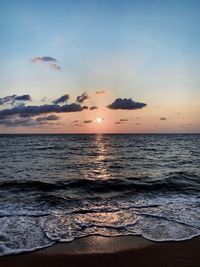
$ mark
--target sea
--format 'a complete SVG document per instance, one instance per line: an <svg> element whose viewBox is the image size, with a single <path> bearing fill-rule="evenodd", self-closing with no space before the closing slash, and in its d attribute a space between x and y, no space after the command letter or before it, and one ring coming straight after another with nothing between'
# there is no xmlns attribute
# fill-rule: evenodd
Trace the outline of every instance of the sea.
<svg viewBox="0 0 200 267"><path fill-rule="evenodd" d="M111 237L128 235L141 236L149 240L160 242L188 240L200 234L200 134L95 134L47 135L10 135L0 135L0 255L14 254L38 249L50 246L58 242L69 242L77 238L94 235L98 235Z"/></svg>

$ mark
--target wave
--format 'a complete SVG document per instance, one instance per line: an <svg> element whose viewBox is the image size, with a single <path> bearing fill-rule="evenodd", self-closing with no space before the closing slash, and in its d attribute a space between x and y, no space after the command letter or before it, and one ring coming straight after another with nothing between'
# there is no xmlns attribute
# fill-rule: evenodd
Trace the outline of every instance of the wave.
<svg viewBox="0 0 200 267"><path fill-rule="evenodd" d="M18 190L29 191L44 191L67 190L77 190L89 192L95 192L99 193L116 191L118 192L129 191L133 192L158 191L195 191L200 192L200 181L199 176L194 174L189 174L181 171L179 172L170 173L163 178L152 178L146 177L114 179L100 180L84 179L80 179L65 181L48 182L38 181L17 181L19 180L5 181L0 183L0 189Z"/></svg>
<svg viewBox="0 0 200 267"><path fill-rule="evenodd" d="M77 205L76 209L70 211L66 209L55 210L51 210L47 213L43 213L29 214L26 210L22 214L22 209L21 205L18 214L15 207L13 213L0 215L0 226L3 230L0 235L0 255L14 254L33 250L51 245L57 242L69 242L76 238L93 235L99 235L111 237L115 236L132 235L140 235L147 239L155 241L177 241L190 239L196 236L200 235L199 218L199 199L197 195L165 194L142 194L137 197L133 196L133 198L109 200L87 201L81 206Z"/></svg>

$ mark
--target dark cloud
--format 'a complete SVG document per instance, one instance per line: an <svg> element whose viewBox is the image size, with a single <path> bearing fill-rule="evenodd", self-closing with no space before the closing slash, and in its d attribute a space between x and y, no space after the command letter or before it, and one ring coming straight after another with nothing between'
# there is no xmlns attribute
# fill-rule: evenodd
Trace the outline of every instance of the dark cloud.
<svg viewBox="0 0 200 267"><path fill-rule="evenodd" d="M70 95L66 94L64 95L59 98L52 101L52 103L57 104L55 105L62 103L67 102L68 98L69 100L69 96Z"/></svg>
<svg viewBox="0 0 200 267"><path fill-rule="evenodd" d="M115 122L115 124L122 124L128 121L128 119L120 119L120 120Z"/></svg>
<svg viewBox="0 0 200 267"><path fill-rule="evenodd" d="M117 110L115 109L129 110L133 110L140 109L146 106L146 104L144 103L137 102L133 101L130 97L130 99L124 98L125 99L117 98L113 103L107 106L109 109L113 109Z"/></svg>
<svg viewBox="0 0 200 267"><path fill-rule="evenodd" d="M30 126L37 127L41 126L64 125L58 122L59 118L58 113L79 112L89 108L86 106L82 106L77 103L58 105L65 102L69 99L69 95L65 95L53 101L53 104L33 105L25 105L22 101L31 101L31 97L28 95L23 95L19 96L15 95L0 98L1 105L8 104L12 104L17 102L17 105L13 105L8 108L7 106L0 110L0 126L13 127L17 127L22 126L20 127Z"/></svg>
<svg viewBox="0 0 200 267"><path fill-rule="evenodd" d="M165 117L160 117L159 120L160 120L164 121L168 119Z"/></svg>
<svg viewBox="0 0 200 267"><path fill-rule="evenodd" d="M74 103L70 104L67 104L62 106L56 105L50 105L30 106L18 106L12 107L14 108L0 110L0 116L11 116L18 115L22 117L28 117L40 115L48 113L61 113L74 112L78 112L83 110L87 108L85 107L81 107L81 105Z"/></svg>
<svg viewBox="0 0 200 267"><path fill-rule="evenodd" d="M92 120L87 120L83 121L83 123L87 124L92 123Z"/></svg>
<svg viewBox="0 0 200 267"><path fill-rule="evenodd" d="M127 119L120 119L120 122L127 122L129 120Z"/></svg>
<svg viewBox="0 0 200 267"><path fill-rule="evenodd" d="M77 96L76 100L78 103L82 103L90 97L88 96L87 92L84 92L82 95L78 96Z"/></svg>
<svg viewBox="0 0 200 267"><path fill-rule="evenodd" d="M6 118L4 118L0 117L0 126L11 127L32 127L47 126L64 125L60 123L54 123L55 120L56 122L59 118L59 117L55 115L51 115L39 117L35 119L31 117L21 117L16 115L14 116L9 116Z"/></svg>
<svg viewBox="0 0 200 267"><path fill-rule="evenodd" d="M31 101L31 96L27 94L25 95L19 96L15 96L15 100L18 101Z"/></svg>
<svg viewBox="0 0 200 267"><path fill-rule="evenodd" d="M7 119L7 116L0 115L0 121L3 120Z"/></svg>
<svg viewBox="0 0 200 267"><path fill-rule="evenodd" d="M22 102L31 101L31 96L27 94L26 95L16 96L18 95L7 96L3 98L0 98L0 105L9 104L13 105L17 103L15 102Z"/></svg>
<svg viewBox="0 0 200 267"><path fill-rule="evenodd" d="M53 115L44 116L36 118L36 121L42 122L43 121L54 121L59 120L59 116L52 114Z"/></svg>
<svg viewBox="0 0 200 267"><path fill-rule="evenodd" d="M74 121L71 122L73 123L78 123L79 121L78 120L74 120Z"/></svg>
<svg viewBox="0 0 200 267"><path fill-rule="evenodd" d="M41 122L34 120L31 118L7 118L9 119L1 120L0 121L0 125L2 125L6 127L20 127L41 126L46 124L45 122Z"/></svg>
<svg viewBox="0 0 200 267"><path fill-rule="evenodd" d="M96 91L96 93L97 95L104 94L107 92L103 90L99 91Z"/></svg>
<svg viewBox="0 0 200 267"><path fill-rule="evenodd" d="M31 59L33 63L49 62L52 62L50 63L55 62L56 62L58 61L54 58L49 56L44 56L40 57L36 57Z"/></svg>
<svg viewBox="0 0 200 267"><path fill-rule="evenodd" d="M81 108L85 109L88 109L88 106L84 106Z"/></svg>
<svg viewBox="0 0 200 267"><path fill-rule="evenodd" d="M91 109L89 110L95 110L99 108L97 106L93 106L89 108Z"/></svg>

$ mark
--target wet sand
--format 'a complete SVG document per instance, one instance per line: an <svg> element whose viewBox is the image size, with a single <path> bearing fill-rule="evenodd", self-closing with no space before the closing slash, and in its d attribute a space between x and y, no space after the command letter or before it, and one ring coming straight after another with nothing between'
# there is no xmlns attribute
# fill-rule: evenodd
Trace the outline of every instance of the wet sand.
<svg viewBox="0 0 200 267"><path fill-rule="evenodd" d="M115 237L109 237L92 236L88 237L77 239L69 243L60 243L44 249L29 253L11 256L5 256L0 258L0 267L46 267L44 266L52 267L62 267L66 266L75 267L105 267L144 267L155 267L175 267L200 267L200 238L198 237L191 240L178 242L152 242L140 237L131 236Z"/></svg>

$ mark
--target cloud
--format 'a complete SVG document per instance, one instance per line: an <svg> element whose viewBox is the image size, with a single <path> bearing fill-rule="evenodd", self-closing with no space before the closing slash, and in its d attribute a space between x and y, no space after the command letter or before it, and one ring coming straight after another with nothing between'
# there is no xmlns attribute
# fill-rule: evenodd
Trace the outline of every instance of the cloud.
<svg viewBox="0 0 200 267"><path fill-rule="evenodd" d="M89 108L91 109L89 110L95 110L99 108L97 106L93 106Z"/></svg>
<svg viewBox="0 0 200 267"><path fill-rule="evenodd" d="M13 105L8 108L7 106L0 110L0 126L12 127L16 127L23 126L21 127L30 126L36 127L39 126L64 125L56 121L60 120L57 114L62 113L75 112L79 112L89 108L77 103L59 105L65 102L69 99L69 95L64 95L59 98L54 100L53 104L31 105L25 105L25 103L18 105ZM17 102L21 103L23 101L30 101L31 99L30 95L22 95L20 96L14 95L1 98L0 97L1 105L13 103Z"/></svg>
<svg viewBox="0 0 200 267"><path fill-rule="evenodd" d="M85 109L88 109L88 106L84 106L81 108Z"/></svg>
<svg viewBox="0 0 200 267"><path fill-rule="evenodd" d="M140 109L146 106L146 104L144 103L136 102L130 98L131 99L123 98L125 99L117 98L113 103L107 106L109 109L113 109L117 110L115 109L129 110L133 110Z"/></svg>
<svg viewBox="0 0 200 267"><path fill-rule="evenodd" d="M47 101L47 97L43 97L41 100L41 102L46 102Z"/></svg>
<svg viewBox="0 0 200 267"><path fill-rule="evenodd" d="M46 117L40 118L38 118L34 119L30 117L25 118L17 117L10 117L6 119L3 120L2 121L0 117L0 126L2 125L6 127L36 127L49 126L64 125L60 123L55 123L51 121L53 121L53 117L51 119L50 116L55 116L53 115L51 115ZM58 118L54 120L56 120L60 117L56 117Z"/></svg>
<svg viewBox="0 0 200 267"><path fill-rule="evenodd" d="M42 126L48 123L46 123L46 122L34 120L33 119L29 117L30 118L9 118L4 120L0 120L0 126L2 125L8 127L27 127L34 126L32 127L38 126Z"/></svg>
<svg viewBox="0 0 200 267"><path fill-rule="evenodd" d="M128 121L128 119L120 119L120 120L115 122L115 124L122 124Z"/></svg>
<svg viewBox="0 0 200 267"><path fill-rule="evenodd" d="M18 101L31 101L31 99L30 95L26 94L27 95L17 96L16 95L15 100Z"/></svg>
<svg viewBox="0 0 200 267"><path fill-rule="evenodd" d="M56 105L50 105L30 106L18 106L12 107L14 108L0 110L0 117L3 116L11 116L18 115L22 117L28 117L35 116L43 114L52 113L62 113L75 112L79 112L87 108L88 107L82 107L81 105L74 103L70 104L67 104L62 106Z"/></svg>
<svg viewBox="0 0 200 267"><path fill-rule="evenodd" d="M160 120L164 121L168 119L165 117L160 117L159 120Z"/></svg>
<svg viewBox="0 0 200 267"><path fill-rule="evenodd" d="M43 63L47 64L50 68L57 70L61 70L61 67L57 64L57 60L55 58L48 56L44 56L40 57L36 57L31 59L32 63Z"/></svg>
<svg viewBox="0 0 200 267"><path fill-rule="evenodd" d="M120 122L127 122L129 120L127 119L120 119Z"/></svg>
<svg viewBox="0 0 200 267"><path fill-rule="evenodd" d="M17 103L15 102L22 102L31 101L31 96L27 94L26 95L16 96L18 95L7 96L3 98L0 98L0 105L8 104L13 105Z"/></svg>
<svg viewBox="0 0 200 267"><path fill-rule="evenodd" d="M67 102L68 98L69 100L69 96L70 95L66 94L64 95L59 98L52 101L52 103L57 104L55 105L62 103Z"/></svg>
<svg viewBox="0 0 200 267"><path fill-rule="evenodd" d="M87 120L83 121L83 123L87 124L92 123L92 120Z"/></svg>
<svg viewBox="0 0 200 267"><path fill-rule="evenodd" d="M103 90L100 91L96 91L95 95L96 94L99 95L104 94L107 92Z"/></svg>
<svg viewBox="0 0 200 267"><path fill-rule="evenodd" d="M76 100L78 103L82 103L90 97L88 96L87 92L84 92L82 95L78 96L77 96Z"/></svg>
<svg viewBox="0 0 200 267"><path fill-rule="evenodd" d="M57 70L61 70L61 68L58 64L54 63L50 63L52 64L49 64L50 68Z"/></svg>
<svg viewBox="0 0 200 267"><path fill-rule="evenodd" d="M36 118L36 121L40 122L45 121L54 121L59 120L59 116L52 114L53 115L44 116Z"/></svg>
<svg viewBox="0 0 200 267"><path fill-rule="evenodd" d="M35 63L49 62L52 63L52 62L56 62L58 61L54 58L49 56L44 56L40 57L36 57L31 59L32 62Z"/></svg>

